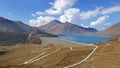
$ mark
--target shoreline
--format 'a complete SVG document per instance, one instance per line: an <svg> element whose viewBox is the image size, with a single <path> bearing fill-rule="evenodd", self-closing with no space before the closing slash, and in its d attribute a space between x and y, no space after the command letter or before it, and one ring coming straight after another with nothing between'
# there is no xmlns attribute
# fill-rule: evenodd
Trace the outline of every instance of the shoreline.
<svg viewBox="0 0 120 68"><path fill-rule="evenodd" d="M95 44L86 44L73 41L60 39L59 38L51 37L40 37L41 41L42 41L42 45L46 45L50 43L52 43L54 45L59 45L72 46L93 46Z"/></svg>

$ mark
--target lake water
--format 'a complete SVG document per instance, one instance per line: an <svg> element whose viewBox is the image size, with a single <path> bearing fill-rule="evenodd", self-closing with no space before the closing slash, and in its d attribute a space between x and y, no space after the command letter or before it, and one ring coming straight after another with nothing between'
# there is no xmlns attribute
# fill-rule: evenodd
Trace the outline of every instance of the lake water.
<svg viewBox="0 0 120 68"><path fill-rule="evenodd" d="M60 39L68 40L82 43L89 44L99 43L102 42L112 39L111 37L107 37L99 36L59 36Z"/></svg>

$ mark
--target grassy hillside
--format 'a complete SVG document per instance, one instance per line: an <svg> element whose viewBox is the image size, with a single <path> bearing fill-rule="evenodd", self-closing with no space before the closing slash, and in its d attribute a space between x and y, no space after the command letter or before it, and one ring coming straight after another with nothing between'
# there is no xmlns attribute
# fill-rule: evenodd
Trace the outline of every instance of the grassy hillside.
<svg viewBox="0 0 120 68"><path fill-rule="evenodd" d="M39 67L44 68L63 68L63 67L77 62L81 60L91 52L94 47L90 46L77 46L73 47L73 50L70 50L70 47L63 46L45 47L43 48L42 46L38 45L23 45L18 46L11 46L11 49L7 54L0 56L0 66L6 67L10 66L8 67L15 68L41 68ZM29 60L39 55L44 52L45 52L44 56L45 55L46 55L60 48L62 49L53 54L49 55L44 58L32 63L24 65L19 65L21 64L28 60ZM42 56L39 57L42 57L43 56L42 54Z"/></svg>
<svg viewBox="0 0 120 68"><path fill-rule="evenodd" d="M36 68L63 68L63 67L71 65L81 61L82 60L91 53L94 48L94 46L76 46L72 46L72 48L67 46L62 45L56 46L55 46L51 44L47 45L48 46L43 47L43 45L38 45L26 44L21 44L14 46L9 46L5 48L10 48L10 50L5 54L4 55L0 55L0 66L4 68ZM98 48L92 56L86 61L76 66L78 68L120 68L120 40L117 38L103 43L97 44ZM4 47L3 45L2 48ZM73 68L75 68L74 66Z"/></svg>
<svg viewBox="0 0 120 68"><path fill-rule="evenodd" d="M98 44L99 48L97 50L91 58L82 64L76 67L83 68L120 68L120 40L117 38L114 39L109 41L108 41L104 43Z"/></svg>

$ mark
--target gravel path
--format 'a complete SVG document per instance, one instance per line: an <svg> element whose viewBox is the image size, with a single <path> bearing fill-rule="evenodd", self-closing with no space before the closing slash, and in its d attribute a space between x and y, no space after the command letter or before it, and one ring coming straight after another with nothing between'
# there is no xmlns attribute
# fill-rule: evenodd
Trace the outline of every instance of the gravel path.
<svg viewBox="0 0 120 68"><path fill-rule="evenodd" d="M59 51L60 50L62 49L60 48L52 52L45 55L44 54L45 52L42 53L36 57L33 58L29 60L24 62L25 63L19 64L21 65L25 64L29 64L37 61L46 57ZM43 55L43 56L42 57L42 55ZM41 57L40 58L40 56L41 56Z"/></svg>
<svg viewBox="0 0 120 68"><path fill-rule="evenodd" d="M91 57L96 50L97 50L98 46L94 45L95 47L91 53L84 59L81 61L71 65L64 67L65 68L70 68L78 65L84 62Z"/></svg>
<svg viewBox="0 0 120 68"><path fill-rule="evenodd" d="M27 61L26 61L20 65L24 64L28 64L32 62L41 56L45 54L45 52L44 52L39 55Z"/></svg>

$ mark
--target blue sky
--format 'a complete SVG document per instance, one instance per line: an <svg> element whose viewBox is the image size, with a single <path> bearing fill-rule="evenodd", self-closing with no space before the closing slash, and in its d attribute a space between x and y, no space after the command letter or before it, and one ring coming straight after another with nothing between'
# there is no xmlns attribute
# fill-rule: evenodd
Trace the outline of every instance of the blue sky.
<svg viewBox="0 0 120 68"><path fill-rule="evenodd" d="M74 24L80 25L86 27L90 26L95 28L98 29L103 29L108 27L118 22L120 22L120 0L0 0L0 16L3 17L14 20L20 20L24 22L24 23L32 26L36 26L37 27L45 24L52 20L57 19L63 22L63 23L67 21Z"/></svg>

